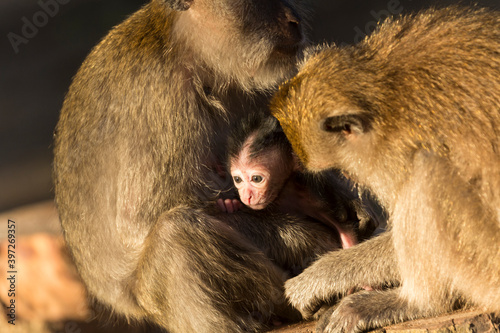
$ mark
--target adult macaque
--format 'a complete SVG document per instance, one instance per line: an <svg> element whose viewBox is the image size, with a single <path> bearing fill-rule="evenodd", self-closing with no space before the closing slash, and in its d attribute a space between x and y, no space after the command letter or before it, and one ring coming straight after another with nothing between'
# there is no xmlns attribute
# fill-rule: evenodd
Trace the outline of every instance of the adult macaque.
<svg viewBox="0 0 500 333"><path fill-rule="evenodd" d="M262 330L273 315L297 319L297 314L283 300L283 282L290 267L301 266L336 245L328 228L282 214L266 215L255 212L240 212L228 215L205 208L220 194L231 188L231 182L220 167L226 156L225 142L229 131L243 115L266 108L270 90L294 71L297 57L305 43L299 10L294 1L272 0L153 0L117 27L91 52L76 75L65 100L56 130L54 172L56 199L66 240L80 274L91 296L117 313L135 319L145 319L173 332L250 332Z"/></svg>
<svg viewBox="0 0 500 333"><path fill-rule="evenodd" d="M348 248L358 243L358 231L359 223L353 198L349 198L341 191L347 186L340 186L340 181L337 177L337 193L332 191L323 185L334 180L335 174L331 173L325 173L315 178L302 172L302 168L276 118L269 116L260 116L252 113L229 137L228 150L228 167L242 203L254 210L261 210L270 205L281 211L292 214L309 216L335 229L338 233L342 248ZM238 204L231 200L226 208L230 211L238 209Z"/></svg>
<svg viewBox="0 0 500 333"><path fill-rule="evenodd" d="M406 320L443 314L464 303L491 312L500 311L500 18L498 11L451 7L398 18L384 22L372 36L355 46L342 48L332 47L319 50L306 61L298 75L282 87L272 103L274 111L297 154L308 169L317 171L333 167L341 169L359 184L372 190L389 212L391 231L347 250L329 253L286 284L286 296L306 317L324 303L355 288L388 284L401 280L400 288L373 292L363 291L346 297L322 316L318 331L331 332L358 332Z"/></svg>

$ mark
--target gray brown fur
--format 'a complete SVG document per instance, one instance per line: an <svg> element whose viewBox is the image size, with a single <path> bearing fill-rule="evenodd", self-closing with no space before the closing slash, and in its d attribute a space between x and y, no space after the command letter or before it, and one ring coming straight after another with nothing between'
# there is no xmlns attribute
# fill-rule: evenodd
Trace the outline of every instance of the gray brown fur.
<svg viewBox="0 0 500 333"><path fill-rule="evenodd" d="M388 210L391 230L386 234L350 249L325 255L297 277L286 283L286 296L302 313L309 315L323 303L354 288L389 285L402 281L401 287L386 291L362 292L344 297L337 306L323 315L318 330L325 332L357 332L410 319L437 315L450 311L460 304L476 306L485 311L500 312L500 16L498 12L472 8L452 7L424 12L387 21L370 37L356 46L343 48L327 47L316 51L302 67L298 75L283 86L273 103L274 113L306 167L316 170L334 167L344 170L353 180L373 191Z"/></svg>
<svg viewBox="0 0 500 333"><path fill-rule="evenodd" d="M248 211L229 215L216 212L205 204L230 190L231 180L220 173L219 166L226 157L225 145L227 133L244 114L266 109L269 92L282 80L293 72L302 43L300 9L291 1L268 0L248 1L175 0L167 1L154 0L112 30L91 52L76 75L65 100L55 134L54 178L57 204L66 240L80 274L91 296L117 313L132 319L146 319L172 332L242 332L262 330L273 315L295 318L299 317L283 300L283 282L287 277L286 270L305 265L319 254L338 246L327 228L282 215L271 216Z"/></svg>

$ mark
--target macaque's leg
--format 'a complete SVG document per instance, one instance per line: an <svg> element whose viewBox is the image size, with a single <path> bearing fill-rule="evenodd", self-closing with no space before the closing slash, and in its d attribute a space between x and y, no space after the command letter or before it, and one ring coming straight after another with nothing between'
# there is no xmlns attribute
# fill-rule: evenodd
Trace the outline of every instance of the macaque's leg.
<svg viewBox="0 0 500 333"><path fill-rule="evenodd" d="M137 281L131 290L136 290L136 299L149 316L174 331L181 330L195 332L231 332L263 330L275 316L291 320L299 320L300 314L290 307L284 298L283 285L289 274L285 269L306 265L317 257L338 245L324 226L271 214L238 212L233 214L216 213L209 215L206 211L183 207L178 207L163 214L149 235L137 274ZM163 290L161 294L147 292L147 290Z"/></svg>

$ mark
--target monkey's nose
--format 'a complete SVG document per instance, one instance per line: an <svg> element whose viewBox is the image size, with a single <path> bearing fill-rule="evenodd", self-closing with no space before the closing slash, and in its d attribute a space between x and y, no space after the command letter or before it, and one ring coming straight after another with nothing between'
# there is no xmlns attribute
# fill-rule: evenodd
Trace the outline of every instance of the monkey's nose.
<svg viewBox="0 0 500 333"><path fill-rule="evenodd" d="M293 26L297 26L298 27L300 23L300 19L294 14L291 8L287 7L285 7L285 16L287 20L288 23Z"/></svg>
<svg viewBox="0 0 500 333"><path fill-rule="evenodd" d="M281 25L280 32L280 40L276 47L277 51L287 54L293 54L297 52L304 40L302 30L300 17L290 8L285 6L283 9L284 10L280 25Z"/></svg>
<svg viewBox="0 0 500 333"><path fill-rule="evenodd" d="M300 20L299 16L295 13L294 13L292 9L288 7L285 7L285 16L287 23L287 30L288 36L290 39L291 44L297 44L301 42L303 38L303 37Z"/></svg>

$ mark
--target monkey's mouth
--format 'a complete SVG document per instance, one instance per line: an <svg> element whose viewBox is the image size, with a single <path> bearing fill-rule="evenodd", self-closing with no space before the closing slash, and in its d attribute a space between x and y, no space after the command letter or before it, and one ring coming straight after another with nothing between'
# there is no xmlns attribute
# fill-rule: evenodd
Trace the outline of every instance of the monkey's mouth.
<svg viewBox="0 0 500 333"><path fill-rule="evenodd" d="M294 15L288 16L287 14L287 25L282 27L283 28L274 48L274 53L277 55L295 56L301 49L305 47L306 39L303 30L300 18Z"/></svg>
<svg viewBox="0 0 500 333"><path fill-rule="evenodd" d="M287 42L277 43L274 48L274 49L271 54L271 57L295 57L304 49L306 45L306 41L305 37L303 37L299 39L292 42Z"/></svg>
<svg viewBox="0 0 500 333"><path fill-rule="evenodd" d="M291 44L282 44L276 45L271 55L274 56L280 57L285 56L293 56L297 55L300 50L305 46L302 42L297 42L299 43Z"/></svg>
<svg viewBox="0 0 500 333"><path fill-rule="evenodd" d="M263 197L259 197L257 198L253 197L248 199L248 202L244 202L245 205L254 210L261 210L267 207L272 200L270 200L270 198Z"/></svg>
<svg viewBox="0 0 500 333"><path fill-rule="evenodd" d="M297 28L297 29L293 31L290 35L280 39L276 43L273 50L272 55L279 56L296 56L306 45L306 39L304 35L301 30Z"/></svg>
<svg viewBox="0 0 500 333"><path fill-rule="evenodd" d="M263 201L265 202L249 203L245 204L249 207L254 210L261 210L267 207L268 203L269 202Z"/></svg>

